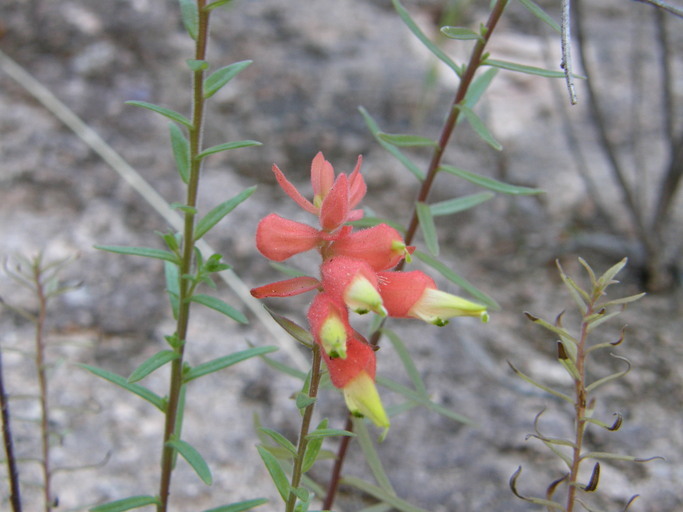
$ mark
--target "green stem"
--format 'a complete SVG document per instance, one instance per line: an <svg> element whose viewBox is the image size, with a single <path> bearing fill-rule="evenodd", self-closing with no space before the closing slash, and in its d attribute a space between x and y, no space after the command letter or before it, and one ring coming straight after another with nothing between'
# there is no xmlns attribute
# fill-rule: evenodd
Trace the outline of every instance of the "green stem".
<svg viewBox="0 0 683 512"><path fill-rule="evenodd" d="M179 413L180 397L183 384L182 372L184 351L190 315L190 299L192 291L192 284L188 278L192 271L195 245L194 237L195 219L201 164L196 157L201 150L204 113L204 98L203 94L204 70L193 71L193 96L192 127L189 134L190 150L190 173L187 189L186 204L182 244L182 257L180 265L179 301L176 331L178 345L175 349L179 355L172 363L164 432L162 454L158 512L167 512L174 457L174 450L167 444L174 434ZM209 12L204 9L206 0L196 0L199 17L194 59L205 60L208 35Z"/></svg>
<svg viewBox="0 0 683 512"><path fill-rule="evenodd" d="M300 484L303 473L303 468L304 458L308 444L307 436L309 432L315 405L315 401L305 408L300 430L297 453L294 464L291 481L291 488L296 489ZM318 391L321 374L320 370L321 360L320 347L316 344L313 345L313 357L309 390L308 394L310 398L316 398ZM291 490L286 505L285 512L293 512L295 508L297 497Z"/></svg>
<svg viewBox="0 0 683 512"><path fill-rule="evenodd" d="M491 11L483 32L483 37L477 41L461 79L447 118L443 125L424 180L418 194L416 202L423 202L427 200L440 166L444 152L450 140L459 117L460 111L457 107L465 98L476 72L479 68L483 59L485 48L503 13L508 0L497 0ZM351 438L345 435L341 440L336 459L334 464L323 507L326 510L331 510L336 494L341 476L341 471L349 443ZM417 208L415 205L404 239L405 245L411 245L419 224L417 213ZM380 327L374 332L369 341L373 345L378 345L381 337L381 327L387 319L383 319ZM397 272L402 270L406 260L402 260L396 267ZM347 427L351 424L350 417L347 421Z"/></svg>

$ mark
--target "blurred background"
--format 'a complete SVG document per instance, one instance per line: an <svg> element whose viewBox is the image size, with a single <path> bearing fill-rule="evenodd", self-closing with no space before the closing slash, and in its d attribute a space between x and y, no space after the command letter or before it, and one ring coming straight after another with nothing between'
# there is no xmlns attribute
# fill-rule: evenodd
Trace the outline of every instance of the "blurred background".
<svg viewBox="0 0 683 512"><path fill-rule="evenodd" d="M459 318L439 330L408 321L391 322L407 344L435 401L475 421L470 427L418 408L396 417L379 453L400 496L429 511L524 511L530 507L512 495L507 482L519 464L525 468L518 485L521 493L541 495L563 469L544 445L529 439L535 414L547 406L540 425L549 436L566 435L571 426L570 412L513 375L506 361L552 386L569 382L555 362L555 339L523 318L525 310L550 320L573 304L555 271L558 258L567 272L585 284L577 255L601 272L627 255L630 260L615 295L652 291L604 330L605 340L617 339L622 324L629 324L626 340L616 352L632 361L633 372L603 389L597 413L608 422L616 411L624 416L624 425L616 434L593 430L587 440L596 450L667 458L643 464L604 463L599 493L610 510L621 509L634 493L642 496L629 510L663 512L683 509L683 373L681 277L682 204L676 193L683 166L683 20L636 1L575 2L575 68L591 81L577 80L578 105L570 107L565 82L501 70L476 110L505 149L496 153L464 123L456 129L445 163L515 184L544 189L542 196L499 196L465 213L438 219L443 261L501 304L488 325ZM250 288L281 276L255 250L253 237L258 220L272 211L296 220L309 221L277 186L269 168L274 163L306 191L311 158L321 149L339 172L350 172L361 153L368 194L365 204L379 216L408 222L417 180L375 142L357 109L363 105L386 132L437 136L457 82L405 28L388 0L236 1L213 15L209 59L215 68L249 58L255 62L209 103L205 145L240 139L258 139L264 146L218 154L206 160L199 202L204 211L256 183L259 189L207 237ZM174 326L163 293L163 269L160 262L97 252L92 245L157 245L156 231L168 231L168 225L130 185L18 83L4 65L0 71L0 256L44 252L49 259L79 255L63 277L82 285L53 303L49 319L52 400L56 467L98 466L55 473L54 488L64 511L156 490L162 419L149 405L73 366L80 361L126 375L161 347ZM0 6L0 49L32 75L104 139L169 202L183 201L163 117L123 104L128 100L148 101L188 114L190 41L180 24L177 4L168 0L4 0ZM214 473L214 486L206 487L182 464L174 478L174 505L179 510L198 510L232 501L276 494L256 453L253 417L295 438L300 418L289 398L301 384L254 360L191 385L184 434L208 459ZM513 1L490 42L492 58L558 70L560 36ZM273 344L270 333L251 315L252 326L238 327L209 310L194 310L189 360L195 364L254 344ZM29 350L34 336L31 323L5 309L0 312L0 338L10 394L36 393L30 361L15 350ZM487 17L487 1L404 0L424 32L435 38L443 23L476 28ZM21 457L36 457L38 442L30 422L39 412L31 400L16 401L16 443ZM468 182L441 176L430 199L437 201L478 191ZM340 395L328 390L319 412L341 429L345 415ZM391 346L381 349L378 372L409 383ZM33 298L2 275L0 295L7 302L34 309ZM28 510L39 509L37 466L22 463ZM344 486L337 510L358 511L373 500ZM302 324L306 297L269 304ZM466 60L472 43L439 41L458 63ZM370 475L357 448L344 466L350 475ZM598 377L622 368L606 355L591 368ZM226 301L244 310L237 294L223 285L217 293ZM145 382L163 395L165 378L162 371ZM325 483L330 467L322 462L311 475ZM559 20L559 2L541 1L541 5ZM407 152L425 169L429 153ZM304 256L292 263L305 271L314 260ZM402 399L383 389L384 401L393 406ZM439 282L447 291L459 292L451 283ZM294 365L285 350L277 358ZM0 486L3 509L8 491Z"/></svg>

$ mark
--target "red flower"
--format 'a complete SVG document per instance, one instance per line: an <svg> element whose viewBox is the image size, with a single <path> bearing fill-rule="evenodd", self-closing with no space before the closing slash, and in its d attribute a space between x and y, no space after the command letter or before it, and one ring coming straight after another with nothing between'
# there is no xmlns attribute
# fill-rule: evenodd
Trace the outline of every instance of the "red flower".
<svg viewBox="0 0 683 512"><path fill-rule="evenodd" d="M345 305L334 299L328 294L319 292L314 299L308 311L308 318L312 333L316 342L321 345L326 355L331 359L338 358L347 359L347 340L353 332L348 320L348 311Z"/></svg>
<svg viewBox="0 0 683 512"><path fill-rule="evenodd" d="M288 297L311 291L320 287L320 283L316 278L304 276L294 278L272 283L251 289L251 295L256 298L260 299L268 297Z"/></svg>
<svg viewBox="0 0 683 512"><path fill-rule="evenodd" d="M323 289L334 298L340 300L356 313L362 314L372 311L385 317L386 311L382 304L382 298L378 291L378 282L376 274L370 265L364 261L343 256L336 256L323 263L321 269Z"/></svg>
<svg viewBox="0 0 683 512"><path fill-rule="evenodd" d="M407 247L398 231L385 224L380 224L373 227L352 233L345 237L341 238L330 247L330 252L334 255L345 256L366 261L375 271L386 270L395 267L402 258L409 257L416 247Z"/></svg>
<svg viewBox="0 0 683 512"><path fill-rule="evenodd" d="M319 246L322 240L319 230L305 224L283 218L276 214L269 214L258 223L256 235L256 247L265 257L274 261L283 261L294 255L310 250Z"/></svg>

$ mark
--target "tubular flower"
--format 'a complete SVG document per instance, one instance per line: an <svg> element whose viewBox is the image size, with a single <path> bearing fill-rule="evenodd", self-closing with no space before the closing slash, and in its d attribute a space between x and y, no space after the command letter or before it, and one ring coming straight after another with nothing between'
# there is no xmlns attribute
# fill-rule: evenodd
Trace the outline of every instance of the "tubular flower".
<svg viewBox="0 0 683 512"><path fill-rule="evenodd" d="M378 290L378 281L377 276L370 265L364 261L343 256L331 258L321 266L323 289L333 297L340 299L354 312L362 314L372 311L382 316L386 316L387 312L382 303L382 298Z"/></svg>
<svg viewBox="0 0 683 512"><path fill-rule="evenodd" d="M276 214L269 214L258 223L256 237L256 245L258 250L267 258L274 261L283 261L294 255L316 248L322 241L319 230L305 224L283 218Z"/></svg>
<svg viewBox="0 0 683 512"><path fill-rule="evenodd" d="M378 426L384 428L388 428L390 424L375 385L376 360L374 350L370 345L359 340L355 336L349 338L347 342L347 355L346 359L337 358L333 359L325 354L324 359L328 367L330 378L334 386L342 390L347 406L352 414L359 416L365 416Z"/></svg>
<svg viewBox="0 0 683 512"><path fill-rule="evenodd" d="M329 295L325 293L319 293L314 299L308 311L308 319L315 341L321 345L326 355L331 359L340 358L347 359L347 339L353 332L348 321L348 312L345 305L336 301Z"/></svg>
<svg viewBox="0 0 683 512"><path fill-rule="evenodd" d="M489 317L485 306L437 289L435 282L428 276L419 270L409 272L378 272L380 286L379 290L389 316L416 318L438 326L446 325L449 318L460 316L468 316L479 317L483 322L487 322Z"/></svg>
<svg viewBox="0 0 683 512"><path fill-rule="evenodd" d="M345 256L366 261L375 271L387 270L397 265L400 260L410 257L415 248L406 246L399 232L386 224L380 224L373 227L361 230L339 239L330 248L330 252L334 255Z"/></svg>

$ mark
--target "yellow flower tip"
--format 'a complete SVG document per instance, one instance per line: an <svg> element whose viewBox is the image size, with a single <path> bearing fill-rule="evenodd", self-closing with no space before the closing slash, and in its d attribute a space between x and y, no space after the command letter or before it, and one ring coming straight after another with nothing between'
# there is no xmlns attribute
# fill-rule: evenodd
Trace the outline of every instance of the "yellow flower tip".
<svg viewBox="0 0 683 512"><path fill-rule="evenodd" d="M388 430L390 423L385 411L373 379L365 371L361 371L357 376L347 383L343 390L344 397L349 410L353 415L361 417L367 417L377 426Z"/></svg>
<svg viewBox="0 0 683 512"><path fill-rule="evenodd" d="M482 322L483 323L488 323L490 319L489 315L487 311L484 311L480 313L480 319Z"/></svg>
<svg viewBox="0 0 683 512"><path fill-rule="evenodd" d="M447 324L449 318L460 316L466 316L479 317L483 322L487 322L489 317L484 305L470 301L461 297L433 288L427 288L423 296L412 308L411 315L429 323L439 326L443 326Z"/></svg>
<svg viewBox="0 0 683 512"><path fill-rule="evenodd" d="M351 310L359 314L364 314L372 311L382 316L387 316L387 312L383 305L382 297L372 283L364 277L358 276L347 288L344 295L344 301Z"/></svg>
<svg viewBox="0 0 683 512"><path fill-rule="evenodd" d="M320 341L325 352L330 358L337 358L346 359L347 355L346 350L346 346L347 334L345 325L339 317L332 315L325 320L320 330Z"/></svg>

